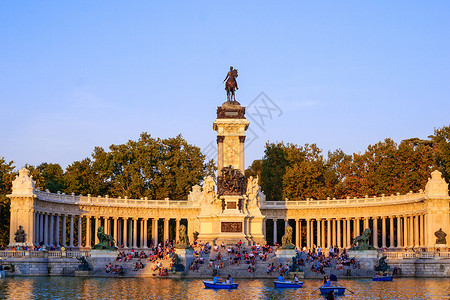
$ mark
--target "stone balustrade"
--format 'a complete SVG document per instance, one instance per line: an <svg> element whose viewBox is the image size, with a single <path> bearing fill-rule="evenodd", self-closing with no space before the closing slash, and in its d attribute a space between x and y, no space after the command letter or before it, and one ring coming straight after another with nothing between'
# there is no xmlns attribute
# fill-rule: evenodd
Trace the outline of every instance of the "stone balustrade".
<svg viewBox="0 0 450 300"><path fill-rule="evenodd" d="M43 251L21 250L5 250L0 252L0 258L15 258L26 257L47 258L49 257L54 258L67 257L72 258L84 256L86 257L90 257L90 251Z"/></svg>

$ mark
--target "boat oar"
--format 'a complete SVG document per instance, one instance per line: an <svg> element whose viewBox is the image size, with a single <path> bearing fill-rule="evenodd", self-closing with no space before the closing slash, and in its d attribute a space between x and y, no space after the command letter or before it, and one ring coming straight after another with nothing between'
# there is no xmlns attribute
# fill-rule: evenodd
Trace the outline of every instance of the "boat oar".
<svg viewBox="0 0 450 300"><path fill-rule="evenodd" d="M316 289L310 294L316 293L315 292L320 289L320 287Z"/></svg>
<svg viewBox="0 0 450 300"><path fill-rule="evenodd" d="M354 294L356 293L351 290L347 288L345 289L347 290L353 294Z"/></svg>

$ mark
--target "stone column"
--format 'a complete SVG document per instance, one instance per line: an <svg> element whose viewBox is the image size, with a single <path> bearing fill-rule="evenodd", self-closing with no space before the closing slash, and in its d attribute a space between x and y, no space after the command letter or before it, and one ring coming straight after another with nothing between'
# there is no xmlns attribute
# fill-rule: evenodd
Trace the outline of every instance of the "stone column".
<svg viewBox="0 0 450 300"><path fill-rule="evenodd" d="M242 174L245 174L245 163L244 148L245 136L239 136L240 145L239 162L239 169L241 170Z"/></svg>
<svg viewBox="0 0 450 300"><path fill-rule="evenodd" d="M176 227L175 234L176 232L175 241L175 245L179 240L179 234L180 222L180 218L176 218Z"/></svg>
<svg viewBox="0 0 450 300"><path fill-rule="evenodd" d="M158 219L154 218L152 220L152 232L153 246L159 245L158 244L158 230L157 232ZM193 225L189 226L192 227L192 226Z"/></svg>
<svg viewBox="0 0 450 300"><path fill-rule="evenodd" d="M363 230L367 229L368 227L369 229L369 218L368 217L364 217L364 226Z"/></svg>
<svg viewBox="0 0 450 300"><path fill-rule="evenodd" d="M49 234L48 225L48 214L45 214L44 225L44 234L45 232L44 239L44 245L47 246L48 246L49 240L49 236L48 232Z"/></svg>
<svg viewBox="0 0 450 300"><path fill-rule="evenodd" d="M373 247L378 248L378 230L377 232L378 226L378 219L377 217L373 217L373 231L372 229L373 235Z"/></svg>
<svg viewBox="0 0 450 300"><path fill-rule="evenodd" d="M169 218L165 218L164 221L164 244L168 239L169 241L169 220L170 220Z"/></svg>
<svg viewBox="0 0 450 300"><path fill-rule="evenodd" d="M346 223L347 229L347 236L346 241L347 243L346 248L349 248L350 247L352 242L351 239L351 229L350 224L351 220L352 219L348 218Z"/></svg>
<svg viewBox="0 0 450 300"><path fill-rule="evenodd" d="M347 246L347 219L343 218L345 219L342 219L342 248L346 248Z"/></svg>
<svg viewBox="0 0 450 300"><path fill-rule="evenodd" d="M67 224L66 215L63 215L62 218L62 245L65 247L67 247L67 242L66 244L67 239L66 232L67 231L66 228Z"/></svg>
<svg viewBox="0 0 450 300"><path fill-rule="evenodd" d="M356 231L355 232L355 236L360 236L360 218L356 217L354 221Z"/></svg>
<svg viewBox="0 0 450 300"><path fill-rule="evenodd" d="M39 244L43 243L44 241L44 215L41 213L39 213Z"/></svg>
<svg viewBox="0 0 450 300"><path fill-rule="evenodd" d="M55 225L56 231L55 229L56 233L56 239L55 241L58 246L60 243L60 215L57 215L56 218L56 227Z"/></svg>
<svg viewBox="0 0 450 300"><path fill-rule="evenodd" d="M144 226L143 224L144 228L144 243L143 247L146 248L148 248L148 220L149 219L145 218L143 220Z"/></svg>
<svg viewBox="0 0 450 300"><path fill-rule="evenodd" d="M99 241L97 233L99 226L100 228L99 223L99 218L98 216L94 216L94 222L95 220L94 227L94 233L93 231L94 237L94 245L96 245L100 242Z"/></svg>
<svg viewBox="0 0 450 300"><path fill-rule="evenodd" d="M322 229L321 227L320 229L320 219L316 219L317 228L316 237L316 243L317 243L316 245L317 247L322 246L320 242L320 237Z"/></svg>
<svg viewBox="0 0 450 300"><path fill-rule="evenodd" d="M277 219L274 219L273 222L273 241L275 245L277 242Z"/></svg>
<svg viewBox="0 0 450 300"><path fill-rule="evenodd" d="M424 231L424 216L422 213L419 217L420 225L419 223L420 230L419 228L420 238L419 236L420 243L420 247L424 247L425 245L424 236L425 238Z"/></svg>
<svg viewBox="0 0 450 300"><path fill-rule="evenodd" d="M408 217L406 216L404 216L403 221L403 227L404 243L404 247L409 247L409 240L408 223Z"/></svg>
<svg viewBox="0 0 450 300"><path fill-rule="evenodd" d="M331 220L329 219L327 219L327 247L329 248L331 244L331 238L332 234L331 225Z"/></svg>
<svg viewBox="0 0 450 300"><path fill-rule="evenodd" d="M128 248L128 220L127 218L123 218L123 239L122 243L124 244L124 248Z"/></svg>
<svg viewBox="0 0 450 300"><path fill-rule="evenodd" d="M414 239L414 243L415 247L419 247L419 217L420 216L416 215L414 217L414 234L415 232Z"/></svg>
<svg viewBox="0 0 450 300"><path fill-rule="evenodd" d="M413 247L414 245L414 238L415 234L414 229L414 217L412 214L409 218L409 243L410 247Z"/></svg>
<svg viewBox="0 0 450 300"><path fill-rule="evenodd" d="M382 247L385 248L386 246L386 218L384 215L382 218Z"/></svg>
<svg viewBox="0 0 450 300"><path fill-rule="evenodd" d="M74 246L74 217L72 214L70 217L70 243L69 247L73 248Z"/></svg>
<svg viewBox="0 0 450 300"><path fill-rule="evenodd" d="M85 243L86 247L90 248L91 246L91 226L90 221L91 216L86 216L86 241Z"/></svg>
<svg viewBox="0 0 450 300"><path fill-rule="evenodd" d="M301 249L300 240L301 233L300 232L300 220L298 219L296 219L296 247L299 249Z"/></svg>
<svg viewBox="0 0 450 300"><path fill-rule="evenodd" d="M54 244L54 234L55 236L54 227L54 215L49 215L50 226L49 243L52 247Z"/></svg>
<svg viewBox="0 0 450 300"><path fill-rule="evenodd" d="M323 218L321 221L321 244L322 248L325 248L325 221Z"/></svg>
<svg viewBox="0 0 450 300"><path fill-rule="evenodd" d="M342 247L341 240L341 219L337 219L336 221L337 225L337 244L338 248L341 248Z"/></svg>
<svg viewBox="0 0 450 300"><path fill-rule="evenodd" d="M128 221L128 244L130 248L131 248L135 247L133 245L133 224L134 226L133 218L130 218Z"/></svg>
<svg viewBox="0 0 450 300"><path fill-rule="evenodd" d="M78 216L78 244L78 248L82 247L82 216Z"/></svg>
<svg viewBox="0 0 450 300"><path fill-rule="evenodd" d="M393 216L389 216L390 233L390 247L388 248L394 248L394 227L393 225L394 221Z"/></svg>
<svg viewBox="0 0 450 300"><path fill-rule="evenodd" d="M137 223L138 219L137 218L133 218L132 220L133 226L133 248L137 248L138 247L137 244L138 237L137 233L137 229L138 225Z"/></svg>
<svg viewBox="0 0 450 300"><path fill-rule="evenodd" d="M113 233L113 237L116 243L117 248L118 246L119 241L118 238L118 217L113 217L112 219Z"/></svg>
<svg viewBox="0 0 450 300"><path fill-rule="evenodd" d="M399 248L403 247L402 239L403 237L402 231L401 216L399 215L397 215L397 248Z"/></svg>
<svg viewBox="0 0 450 300"><path fill-rule="evenodd" d="M218 146L218 169L219 175L223 167L223 146L224 136L220 136L218 135L216 139Z"/></svg>
<svg viewBox="0 0 450 300"><path fill-rule="evenodd" d="M310 219L306 219L307 233L306 244L308 249L311 249L311 221Z"/></svg>
<svg viewBox="0 0 450 300"><path fill-rule="evenodd" d="M337 221L336 219L332 219L332 226L331 224L332 228L332 242L331 246L333 247L338 244L336 242L337 235L337 231L336 224L337 226Z"/></svg>
<svg viewBox="0 0 450 300"><path fill-rule="evenodd" d="M104 217L104 232L108 235L110 235L109 217Z"/></svg>

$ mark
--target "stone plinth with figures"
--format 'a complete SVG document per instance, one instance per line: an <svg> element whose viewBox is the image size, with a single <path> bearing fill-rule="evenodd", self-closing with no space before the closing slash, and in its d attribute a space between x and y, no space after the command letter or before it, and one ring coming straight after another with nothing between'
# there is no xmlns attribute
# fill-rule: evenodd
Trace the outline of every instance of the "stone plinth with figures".
<svg viewBox="0 0 450 300"><path fill-rule="evenodd" d="M202 199L203 203L199 217L200 232L199 239L203 241L233 243L241 241L248 244L257 243L264 243L263 229L262 225L264 218L259 209L259 192L258 178L245 178L244 173L245 168L244 161L245 132L250 124L245 117L245 108L236 101L228 101L217 108L217 118L213 124L213 129L217 131L218 157L218 169L217 184L211 176L204 179Z"/></svg>

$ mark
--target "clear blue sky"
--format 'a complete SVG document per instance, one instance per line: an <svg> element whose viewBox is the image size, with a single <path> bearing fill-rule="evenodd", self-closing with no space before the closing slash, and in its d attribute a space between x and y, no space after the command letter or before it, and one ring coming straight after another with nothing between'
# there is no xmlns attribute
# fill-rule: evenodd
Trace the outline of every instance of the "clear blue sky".
<svg viewBox="0 0 450 300"><path fill-rule="evenodd" d="M105 147L137 139L143 130L161 138L172 137L180 133L191 143L203 148L216 138L212 126L217 106L226 98L222 83L230 64L239 69L237 100L246 106L263 90L284 113L267 121L262 129L251 124L258 137L247 149L246 162L263 157L265 141L284 141L298 144L315 143L325 152L341 148L347 153L362 152L370 145L389 137L397 142L410 137L426 138L435 128L450 125L450 1L293 1L289 2L233 1L185 1L23 1L1 1L0 6L0 103L1 107L0 154L20 167L27 163L54 162L66 166L72 162L90 156L95 146Z"/></svg>

